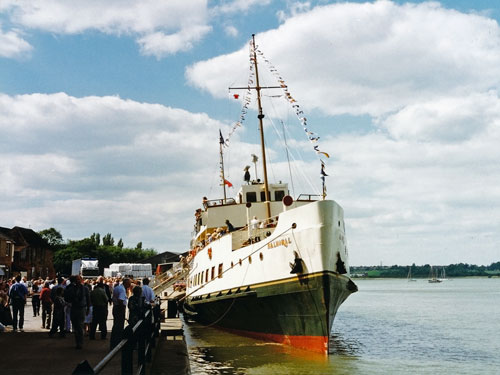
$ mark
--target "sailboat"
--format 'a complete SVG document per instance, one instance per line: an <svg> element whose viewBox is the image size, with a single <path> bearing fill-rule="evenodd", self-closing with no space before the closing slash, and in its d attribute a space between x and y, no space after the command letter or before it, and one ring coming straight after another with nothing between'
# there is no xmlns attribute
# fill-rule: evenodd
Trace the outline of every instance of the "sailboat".
<svg viewBox="0 0 500 375"><path fill-rule="evenodd" d="M441 271L441 276L437 279L441 281L440 282L446 281L450 280L446 278L446 272L444 266Z"/></svg>
<svg viewBox="0 0 500 375"><path fill-rule="evenodd" d="M412 271L412 267L410 265L407 277L407 281L410 282L415 282L418 280L414 278L412 278L412 274L411 269Z"/></svg>
<svg viewBox="0 0 500 375"><path fill-rule="evenodd" d="M221 184L225 190L223 199L203 199L203 207L196 210L196 220L189 258L189 271L184 308L191 318L203 324L217 327L234 333L326 354L329 349L331 328L338 309L350 294L357 291L357 286L350 278L343 208L335 201L326 199L326 190L323 185L323 195L305 194L295 199L290 196L288 184L283 182L268 182L263 125L264 116L261 101L261 87L259 81L259 52L253 35L250 44L250 61L256 78L245 89L256 91L257 99L263 181L250 178L248 165L245 169L245 181L233 198L226 198L224 169L221 170ZM223 164L223 155L221 146L221 167ZM278 87L286 87L281 80ZM221 145L225 141L221 135Z"/></svg>
<svg viewBox="0 0 500 375"><path fill-rule="evenodd" d="M430 266L430 273L428 281L430 283L441 283L442 281L442 280L437 278L437 275L432 266Z"/></svg>

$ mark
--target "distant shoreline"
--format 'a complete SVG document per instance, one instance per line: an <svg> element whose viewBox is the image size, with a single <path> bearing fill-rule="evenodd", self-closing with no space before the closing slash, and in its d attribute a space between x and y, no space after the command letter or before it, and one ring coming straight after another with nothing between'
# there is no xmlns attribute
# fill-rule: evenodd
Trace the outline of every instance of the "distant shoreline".
<svg viewBox="0 0 500 375"><path fill-rule="evenodd" d="M462 263L444 266L428 265L418 266L414 264L410 266L401 266L397 265L389 266L350 266L351 277L356 278L393 278L402 279L406 278L423 279L439 278L444 279L462 277L500 277L500 261L487 266L481 266Z"/></svg>

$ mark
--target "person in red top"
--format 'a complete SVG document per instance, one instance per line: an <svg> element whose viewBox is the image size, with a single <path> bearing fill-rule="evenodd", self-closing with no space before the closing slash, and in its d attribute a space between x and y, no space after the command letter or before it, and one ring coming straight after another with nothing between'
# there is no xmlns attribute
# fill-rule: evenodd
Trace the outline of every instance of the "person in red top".
<svg viewBox="0 0 500 375"><path fill-rule="evenodd" d="M45 283L40 295L40 300L42 304L42 328L50 329L52 306L51 291L49 287L49 281L45 282Z"/></svg>

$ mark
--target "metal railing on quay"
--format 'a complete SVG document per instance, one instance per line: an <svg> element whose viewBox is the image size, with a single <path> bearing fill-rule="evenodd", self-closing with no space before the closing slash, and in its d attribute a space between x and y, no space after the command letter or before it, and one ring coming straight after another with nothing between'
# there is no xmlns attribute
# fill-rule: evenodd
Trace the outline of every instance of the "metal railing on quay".
<svg viewBox="0 0 500 375"><path fill-rule="evenodd" d="M111 361L121 351L121 375L130 375L135 374L140 375L144 375L146 371L146 365L152 361L152 351L156 346L156 340L160 334L160 306L158 298L153 308L146 311L144 318L136 323L133 327L130 325L126 326L123 332L123 338L93 369L87 360L80 362L71 374L76 375L90 375L99 374ZM137 348L137 355L136 366L134 366L134 352Z"/></svg>

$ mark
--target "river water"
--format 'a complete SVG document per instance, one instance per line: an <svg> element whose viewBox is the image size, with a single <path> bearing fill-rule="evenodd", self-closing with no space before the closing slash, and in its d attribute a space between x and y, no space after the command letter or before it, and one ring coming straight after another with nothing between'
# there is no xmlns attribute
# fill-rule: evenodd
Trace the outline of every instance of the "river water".
<svg viewBox="0 0 500 375"><path fill-rule="evenodd" d="M276 344L268 343L223 332L211 327L205 327L195 324L185 325L185 335L193 374L426 374L500 374L500 278L476 278L472 279L454 279L438 284L431 284L424 280L409 282L400 279L356 280L360 291L350 296L340 308L334 323L331 338L333 343L330 355L326 357Z"/></svg>

